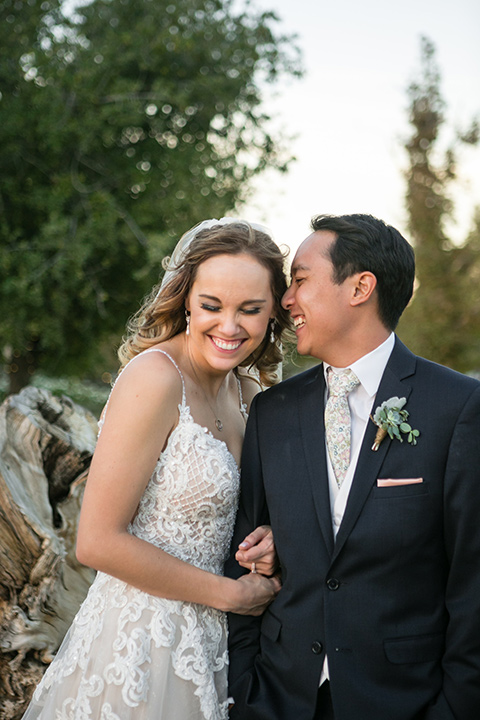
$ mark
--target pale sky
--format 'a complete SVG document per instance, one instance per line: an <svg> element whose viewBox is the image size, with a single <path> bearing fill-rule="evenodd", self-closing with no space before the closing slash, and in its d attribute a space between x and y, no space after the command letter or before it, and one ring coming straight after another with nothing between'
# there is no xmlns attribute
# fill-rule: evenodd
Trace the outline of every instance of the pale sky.
<svg viewBox="0 0 480 720"><path fill-rule="evenodd" d="M256 180L254 194L246 206L235 213L253 221L262 222L270 228L279 244L287 244L294 250L309 233L309 218L318 213L368 212L396 226L407 236L402 169L407 163L401 140L409 135L406 87L417 76L420 65L420 37L425 34L435 45L437 62L441 72L441 92L447 104L444 142L447 146L455 127L465 129L474 116L480 117L480 0L405 0L401 3L377 0L252 0L255 8L274 10L281 18L280 31L298 34L297 42L303 51L305 78L284 82L276 98L266 97L266 106L280 127L297 138L291 143L291 151L298 159L286 176L269 172ZM460 177L455 193L457 216L451 235L459 241L469 232L473 206L480 204L480 148L462 150L458 171Z"/></svg>

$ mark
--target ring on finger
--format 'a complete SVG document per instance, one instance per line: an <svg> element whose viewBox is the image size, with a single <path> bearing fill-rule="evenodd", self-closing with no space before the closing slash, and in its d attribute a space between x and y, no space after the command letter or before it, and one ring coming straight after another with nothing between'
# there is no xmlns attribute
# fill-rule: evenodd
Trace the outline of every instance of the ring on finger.
<svg viewBox="0 0 480 720"><path fill-rule="evenodd" d="M257 573L256 567L256 563L254 562L252 562L251 565L251 573Z"/></svg>

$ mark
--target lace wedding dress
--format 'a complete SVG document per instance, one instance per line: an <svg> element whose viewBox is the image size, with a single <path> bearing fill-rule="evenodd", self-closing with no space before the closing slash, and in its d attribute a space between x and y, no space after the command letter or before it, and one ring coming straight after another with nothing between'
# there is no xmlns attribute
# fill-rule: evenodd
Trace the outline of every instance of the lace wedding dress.
<svg viewBox="0 0 480 720"><path fill-rule="evenodd" d="M227 716L227 640L226 615L210 607L153 596L99 571L54 660L36 690L23 720L224 720ZM186 400L184 379L173 359L165 353L177 368L182 380L183 392L178 424L172 433L145 490L129 532L196 566L221 575L231 539L238 500L239 471L226 445L193 420ZM240 411L246 415L239 382ZM145 352L165 352L154 348Z"/></svg>

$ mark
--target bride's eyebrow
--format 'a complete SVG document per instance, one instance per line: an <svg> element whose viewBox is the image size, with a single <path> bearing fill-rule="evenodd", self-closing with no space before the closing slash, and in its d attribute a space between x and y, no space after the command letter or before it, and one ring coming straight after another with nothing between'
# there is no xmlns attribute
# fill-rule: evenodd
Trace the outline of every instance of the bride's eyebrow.
<svg viewBox="0 0 480 720"><path fill-rule="evenodd" d="M250 299L243 302L242 305L251 304L265 304L267 300L263 299ZM221 300L215 296L211 296L207 294L199 294L198 298L203 298L207 299L211 301L217 302L221 305Z"/></svg>
<svg viewBox="0 0 480 720"><path fill-rule="evenodd" d="M221 303L221 300L219 298L205 294L199 294L198 298L203 298L220 303Z"/></svg>

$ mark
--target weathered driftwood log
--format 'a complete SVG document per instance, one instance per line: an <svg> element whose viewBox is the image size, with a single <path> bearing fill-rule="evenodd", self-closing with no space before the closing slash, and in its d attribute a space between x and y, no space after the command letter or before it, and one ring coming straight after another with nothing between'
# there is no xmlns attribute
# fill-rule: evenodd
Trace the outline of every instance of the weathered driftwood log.
<svg viewBox="0 0 480 720"><path fill-rule="evenodd" d="M0 720L16 720L21 717L33 690L58 647L94 576L94 572L80 565L75 559L75 537L84 483L96 440L97 429L95 416L65 397L58 398L43 390L30 387L8 398L0 407Z"/></svg>

